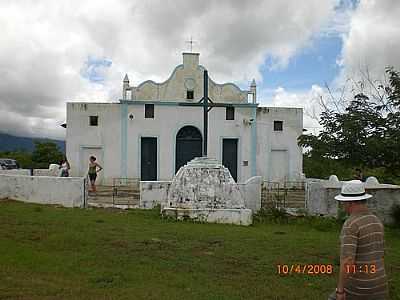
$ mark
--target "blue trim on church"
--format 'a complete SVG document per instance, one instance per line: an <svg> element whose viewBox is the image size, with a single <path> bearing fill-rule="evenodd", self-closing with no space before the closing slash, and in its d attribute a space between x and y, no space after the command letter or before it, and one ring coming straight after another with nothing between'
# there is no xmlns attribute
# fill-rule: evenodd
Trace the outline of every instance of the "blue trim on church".
<svg viewBox="0 0 400 300"><path fill-rule="evenodd" d="M253 106L252 113L252 117L253 121L251 124L251 176L256 176L257 174L256 160L257 148L257 122L256 115L257 107Z"/></svg>
<svg viewBox="0 0 400 300"><path fill-rule="evenodd" d="M121 107L121 159L120 172L121 170L120 176L123 178L129 177L127 175L127 136L128 116L128 105L126 104L122 104Z"/></svg>
<svg viewBox="0 0 400 300"><path fill-rule="evenodd" d="M150 103L155 105L174 106L180 106L181 103L187 104L188 102L181 101L181 102L174 101L170 101L150 100L120 100L121 105L122 104L133 105L139 105L148 104ZM246 103L238 103L224 102L224 104L231 105L235 107L248 107L246 108L252 107L256 108L260 104ZM197 101L193 101L194 104Z"/></svg>

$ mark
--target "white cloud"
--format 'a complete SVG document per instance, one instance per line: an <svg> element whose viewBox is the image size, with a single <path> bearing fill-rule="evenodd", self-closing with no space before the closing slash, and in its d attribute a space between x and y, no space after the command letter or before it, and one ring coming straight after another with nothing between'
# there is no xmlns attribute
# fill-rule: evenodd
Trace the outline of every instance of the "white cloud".
<svg viewBox="0 0 400 300"><path fill-rule="evenodd" d="M120 97L121 83L124 73L128 73L132 82L136 84L146 79L165 80L175 66L181 63L181 52L189 47L184 42L191 36L197 41L194 50L201 52L200 61L210 70L210 74L216 81L227 81L246 82L254 77L258 80L262 79L259 69L267 57L272 58L273 63L270 67L285 67L292 56L308 43L313 34L332 17L337 0L311 0L298 2L294 0L259 1L193 1L184 0L170 1L74 1L0 1L0 82L0 131L25 135L43 135L62 138L64 131L57 125L65 120L65 102L73 100L90 101L115 101ZM111 60L113 65L100 71L105 78L103 84L92 83L81 76L81 71L89 56Z"/></svg>
<svg viewBox="0 0 400 300"><path fill-rule="evenodd" d="M392 66L399 70L400 68L400 23L399 19L400 11L400 2L395 0L361 0L357 8L352 15L348 33L343 36L343 45L340 63L343 67L343 71L338 79L337 84L343 84L343 80L349 77L357 79L360 75L360 71L364 72L368 69L372 78L381 79L386 66Z"/></svg>
<svg viewBox="0 0 400 300"><path fill-rule="evenodd" d="M400 71L400 23L399 19L400 13L400 1L392 0L360 0L357 5L352 5L353 1L345 0L349 2L342 5L348 9L340 10L326 27L321 29L321 34L342 36L343 45L340 57L337 58L337 64L341 66L341 71L330 86L333 97L338 101L341 97L341 89L345 86L345 99L351 99L353 93L352 88L368 74L372 80L381 80L384 74L385 67L391 66ZM321 108L317 99L322 96L333 109L331 98L326 89L316 86L312 86L309 91L297 91L288 92L282 88L277 89L274 93L269 92L264 99L270 99L267 104L272 104L278 106L290 106L303 107L306 113L304 117L305 127L314 128L311 132L318 130L319 125L307 115L320 112Z"/></svg>

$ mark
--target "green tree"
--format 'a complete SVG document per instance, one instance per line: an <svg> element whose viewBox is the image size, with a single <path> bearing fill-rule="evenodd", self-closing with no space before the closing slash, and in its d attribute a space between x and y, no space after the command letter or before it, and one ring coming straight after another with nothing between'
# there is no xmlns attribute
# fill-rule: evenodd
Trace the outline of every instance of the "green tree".
<svg viewBox="0 0 400 300"><path fill-rule="evenodd" d="M48 168L50 163L59 163L63 157L63 153L61 152L56 144L52 142L41 142L35 141L35 149L32 154L32 160L34 169L35 168Z"/></svg>
<svg viewBox="0 0 400 300"><path fill-rule="evenodd" d="M400 177L400 132L400 73L392 68L387 68L386 72L389 77L389 83L375 86L371 80L370 83L377 93L358 92L343 111L326 107L320 117L320 124L324 127L318 135L301 135L298 144L306 148L304 167L307 176L312 172L314 177L320 171L320 178L329 172L338 174L338 167L341 166L344 174L349 174L350 168L361 167L370 171L371 175L378 175L385 181L394 182L398 181ZM317 164L322 163L324 167L318 171Z"/></svg>
<svg viewBox="0 0 400 300"><path fill-rule="evenodd" d="M28 169L32 167L32 155L30 152L24 151L7 151L3 152L0 152L0 158L6 158L15 159L19 164L20 168Z"/></svg>

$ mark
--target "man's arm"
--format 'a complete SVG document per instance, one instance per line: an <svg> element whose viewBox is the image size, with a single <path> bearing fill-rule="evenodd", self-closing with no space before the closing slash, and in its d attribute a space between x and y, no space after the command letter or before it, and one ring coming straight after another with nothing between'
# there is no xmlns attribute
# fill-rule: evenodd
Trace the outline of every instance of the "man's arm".
<svg viewBox="0 0 400 300"><path fill-rule="evenodd" d="M347 224L347 222L343 225L342 234L341 244L340 259L340 265L338 281L337 288L337 299L340 300L345 299L345 295L344 288L346 285L347 281L351 274L353 267L352 267L355 263L355 258L357 249L358 237L358 229L354 222Z"/></svg>
<svg viewBox="0 0 400 300"><path fill-rule="evenodd" d="M348 257L340 258L340 267L338 280L337 289L337 300L345 299L345 295L344 288L346 282L349 277L349 267L347 266L352 266L355 262L353 257L349 256L351 257Z"/></svg>

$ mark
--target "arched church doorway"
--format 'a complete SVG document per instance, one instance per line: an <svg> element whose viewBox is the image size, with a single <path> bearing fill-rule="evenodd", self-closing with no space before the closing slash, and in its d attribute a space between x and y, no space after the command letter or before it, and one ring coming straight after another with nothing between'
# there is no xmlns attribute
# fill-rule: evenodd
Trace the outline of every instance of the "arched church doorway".
<svg viewBox="0 0 400 300"><path fill-rule="evenodd" d="M189 161L196 157L202 157L202 136L200 130L193 126L186 126L181 128L178 132L176 136L176 157L175 161L176 163L175 174L179 169L179 168L185 164Z"/></svg>

